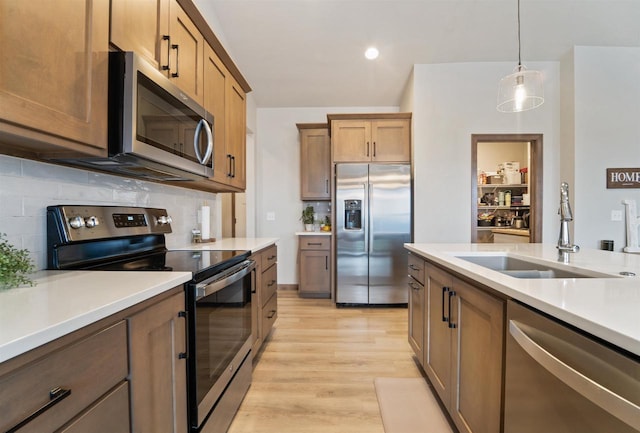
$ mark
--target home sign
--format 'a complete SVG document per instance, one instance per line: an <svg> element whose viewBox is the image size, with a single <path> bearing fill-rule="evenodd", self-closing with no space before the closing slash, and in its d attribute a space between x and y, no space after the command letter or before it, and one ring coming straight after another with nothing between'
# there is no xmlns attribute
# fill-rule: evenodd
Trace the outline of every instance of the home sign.
<svg viewBox="0 0 640 433"><path fill-rule="evenodd" d="M607 189L630 188L640 188L640 168L607 168Z"/></svg>

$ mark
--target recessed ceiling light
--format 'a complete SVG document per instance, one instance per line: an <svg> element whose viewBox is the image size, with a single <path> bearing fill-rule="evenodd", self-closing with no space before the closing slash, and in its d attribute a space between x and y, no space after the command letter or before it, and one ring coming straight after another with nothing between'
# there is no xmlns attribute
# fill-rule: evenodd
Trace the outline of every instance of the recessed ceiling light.
<svg viewBox="0 0 640 433"><path fill-rule="evenodd" d="M374 47L369 47L365 52L365 57L370 60L376 59L378 57L379 53L378 49Z"/></svg>

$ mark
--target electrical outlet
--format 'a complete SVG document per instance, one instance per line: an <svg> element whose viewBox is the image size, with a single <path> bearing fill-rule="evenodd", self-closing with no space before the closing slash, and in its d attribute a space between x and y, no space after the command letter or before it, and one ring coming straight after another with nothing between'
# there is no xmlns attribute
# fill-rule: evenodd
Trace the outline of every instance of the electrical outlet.
<svg viewBox="0 0 640 433"><path fill-rule="evenodd" d="M612 210L611 213L611 221L622 221L622 211L620 210Z"/></svg>
<svg viewBox="0 0 640 433"><path fill-rule="evenodd" d="M275 212L274 212L270 211L272 212L267 212L266 216L266 220L269 221L275 221L276 217L275 216Z"/></svg>

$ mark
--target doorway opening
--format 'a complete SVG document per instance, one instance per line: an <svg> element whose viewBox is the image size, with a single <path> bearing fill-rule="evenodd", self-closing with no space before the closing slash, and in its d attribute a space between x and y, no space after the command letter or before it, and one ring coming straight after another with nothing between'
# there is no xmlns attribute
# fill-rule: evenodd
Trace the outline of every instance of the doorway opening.
<svg viewBox="0 0 640 433"><path fill-rule="evenodd" d="M246 227L247 223L246 216L246 193L225 193L217 195L221 198L221 222L222 238L246 237Z"/></svg>
<svg viewBox="0 0 640 433"><path fill-rule="evenodd" d="M472 134L471 181L471 242L476 243L509 242L541 242L542 234L542 134Z"/></svg>

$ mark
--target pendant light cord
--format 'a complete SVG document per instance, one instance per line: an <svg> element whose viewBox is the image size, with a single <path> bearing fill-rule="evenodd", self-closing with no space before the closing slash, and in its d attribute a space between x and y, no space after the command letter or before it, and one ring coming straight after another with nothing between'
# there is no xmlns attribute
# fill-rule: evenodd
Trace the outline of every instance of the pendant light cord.
<svg viewBox="0 0 640 433"><path fill-rule="evenodd" d="M520 27L520 0L517 0L517 17L518 37L518 65L520 68L521 64L521 48Z"/></svg>

